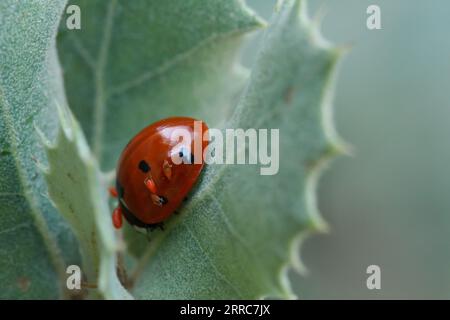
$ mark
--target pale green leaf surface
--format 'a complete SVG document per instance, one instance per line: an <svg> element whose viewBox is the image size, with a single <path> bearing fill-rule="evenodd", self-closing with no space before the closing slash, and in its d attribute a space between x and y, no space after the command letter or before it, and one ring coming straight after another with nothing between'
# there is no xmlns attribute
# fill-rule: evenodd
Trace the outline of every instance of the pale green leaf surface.
<svg viewBox="0 0 450 320"><path fill-rule="evenodd" d="M78 124L67 108L60 107L59 111L61 127L54 145L46 144L49 167L46 171L46 176L49 194L62 215L69 221L80 242L81 252L83 260L82 271L89 283L98 284L100 295L108 299L130 299L131 297L121 284L116 274L117 254L121 249L121 245L112 227L108 203L107 185L104 181L97 164L96 159L92 156L83 134Z"/></svg>
<svg viewBox="0 0 450 320"><path fill-rule="evenodd" d="M70 2L80 6L82 14L81 30L71 31L62 26L59 38L59 50L64 72L69 105L80 122L95 156L99 159L102 169L110 170L115 166L118 156L125 145L138 130L161 118L175 115L182 116L200 117L212 126L221 122L228 116L232 98L241 90L246 74L242 67L234 61L243 34L261 25L261 21L238 0L190 0L178 1L136 0L130 1L120 0L102 1L76 0Z"/></svg>
<svg viewBox="0 0 450 320"><path fill-rule="evenodd" d="M286 275L286 268L290 265L299 265L293 249L308 232L325 228L317 212L315 200L315 187L320 171L327 159L342 149L331 123L331 100L334 69L341 51L329 45L321 38L315 25L307 19L303 1L286 0L280 2L264 38L262 46L247 87L232 119L226 126L230 128L280 128L280 172L274 176L259 176L259 166L228 165L224 166L208 166L192 198L178 216L170 220L165 231L157 233L144 251L137 270L140 275L136 280L135 297L147 299L168 298L211 299L275 297L292 297Z"/></svg>
<svg viewBox="0 0 450 320"><path fill-rule="evenodd" d="M62 82L55 47L55 37L61 14L65 4L64 0L19 1L11 0L2 0L0 6L0 198L0 298L60 298L63 293L61 287L65 279L65 265L79 262L77 244L68 226L52 206L47 197L46 184L36 164L46 164L45 155L37 138L35 126L52 139L56 133L57 119L51 116L55 111L55 101L63 99Z"/></svg>

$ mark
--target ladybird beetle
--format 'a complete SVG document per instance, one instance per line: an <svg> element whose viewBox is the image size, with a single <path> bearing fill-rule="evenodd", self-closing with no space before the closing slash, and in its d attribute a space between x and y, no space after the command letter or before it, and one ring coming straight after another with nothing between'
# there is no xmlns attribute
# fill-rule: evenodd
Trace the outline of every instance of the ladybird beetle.
<svg viewBox="0 0 450 320"><path fill-rule="evenodd" d="M110 189L110 195L118 197L118 206L114 209L112 217L113 225L117 228L122 227L122 215L133 227L151 229L157 226L162 227L162 223L178 208L194 185L204 166L203 153L208 144L203 138L203 133L209 129L204 122L186 117L171 117L152 124L140 131L125 147L119 159L116 174L116 188ZM187 134L187 139L180 137L173 139L176 130L181 130ZM201 147L200 161L194 158L195 147ZM199 125L195 126L196 121Z"/></svg>

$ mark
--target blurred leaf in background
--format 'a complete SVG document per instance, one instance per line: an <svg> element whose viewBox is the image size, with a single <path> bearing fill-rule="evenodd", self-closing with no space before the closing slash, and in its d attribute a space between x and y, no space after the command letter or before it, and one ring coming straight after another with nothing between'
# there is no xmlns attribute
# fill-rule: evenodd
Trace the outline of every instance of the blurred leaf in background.
<svg viewBox="0 0 450 320"><path fill-rule="evenodd" d="M344 0L340 1L310 1L312 13L322 8L326 14L322 29L326 37L337 43L350 44L352 48L345 58L338 79L335 109L338 132L354 146L355 157L340 159L325 175L319 190L320 208L331 229L328 235L313 237L305 243L302 256L310 275L304 278L292 275L301 298L450 298L450 198L447 194L450 189L450 125L450 40L448 36L450 3L444 0L425 1L378 1ZM381 7L382 30L370 31L366 28L366 8L374 3ZM372 263L381 267L381 290L368 290L366 286L366 267ZM264 17L269 16L270 1L249 0L248 3Z"/></svg>

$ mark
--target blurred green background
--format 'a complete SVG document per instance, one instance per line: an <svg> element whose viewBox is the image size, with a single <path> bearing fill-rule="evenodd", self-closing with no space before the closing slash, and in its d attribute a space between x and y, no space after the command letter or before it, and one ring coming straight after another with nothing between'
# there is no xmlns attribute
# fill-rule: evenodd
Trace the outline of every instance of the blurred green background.
<svg viewBox="0 0 450 320"><path fill-rule="evenodd" d="M335 121L339 134L354 147L354 157L340 157L322 177L319 190L319 206L331 229L329 235L316 235L306 241L302 250L303 261L310 273L305 277L292 273L293 285L300 298L336 299L401 298L450 298L450 124L450 0L421 1L417 0L377 1L355 0L308 1L309 13L313 16L321 7L325 13L322 29L325 37L339 45L352 45L352 50L346 55L340 66L335 99ZM381 7L382 30L369 31L366 27L366 9L371 3ZM381 267L381 290L368 290L366 286L366 267L372 263ZM247 4L267 19L271 17L275 0L248 0ZM250 66L259 34L252 36L244 52L244 62Z"/></svg>

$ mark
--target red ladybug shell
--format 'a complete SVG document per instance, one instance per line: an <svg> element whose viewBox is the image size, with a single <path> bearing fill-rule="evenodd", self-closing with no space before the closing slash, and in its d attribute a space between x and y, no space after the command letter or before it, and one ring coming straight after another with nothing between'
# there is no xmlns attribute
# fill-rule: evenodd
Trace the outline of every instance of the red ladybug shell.
<svg viewBox="0 0 450 320"><path fill-rule="evenodd" d="M194 119L186 117L171 117L152 124L141 131L130 141L123 151L118 162L116 184L119 200L119 205L125 217L130 224L140 227L147 227L162 222L172 214L180 205L195 183L204 165L203 152L209 141L203 141L202 135L208 128L205 123L201 122L202 132L194 132ZM171 141L170 137L175 129L186 129L191 135L191 147L189 156L193 157L195 140L202 148L202 156L201 163L186 163L174 164L170 155L176 154L187 153L189 149L179 149L179 141ZM160 198L161 202L155 203L155 195ZM181 155L186 158L186 154Z"/></svg>

